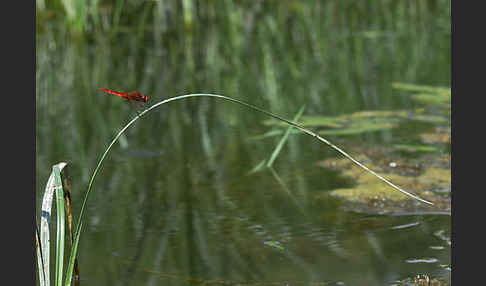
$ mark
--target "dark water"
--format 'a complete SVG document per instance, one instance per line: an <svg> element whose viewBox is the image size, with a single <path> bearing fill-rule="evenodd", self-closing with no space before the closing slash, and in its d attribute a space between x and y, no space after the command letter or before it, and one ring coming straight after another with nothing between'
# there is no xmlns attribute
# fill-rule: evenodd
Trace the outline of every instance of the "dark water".
<svg viewBox="0 0 486 286"><path fill-rule="evenodd" d="M274 170L248 174L261 160L269 158L280 138L250 139L271 130L261 122L269 118L236 105L208 98L196 98L171 103L148 114L127 131L109 155L96 179L88 205L85 230L81 237L79 255L82 285L112 285L279 284L324 283L331 285L391 285L395 281L423 273L446 281L450 281L450 215L413 215L391 216L365 214L343 210L344 203L335 199L315 200L317 194L353 184L335 172L317 166L318 162L338 155L332 149L308 136L292 134L274 164ZM87 18L82 32L75 29L58 9L38 11L37 30L36 189L39 203L52 165L62 161L69 162L75 216L78 211L90 177L101 155L117 132L135 115L128 104L98 91L99 87L125 91L137 90L150 97L150 104L178 95L199 92L217 93L242 100L291 119L302 105L307 105L304 114L333 116L366 110L390 110L414 108L418 105L405 94L392 88L392 82L399 82L446 87L450 87L450 3L446 1L326 1L319 2L225 1L198 1L189 9L186 2L129 1L123 6L105 4ZM329 136L336 145L352 143L385 146L406 140L419 130L409 125L397 129L369 132L351 136Z"/></svg>

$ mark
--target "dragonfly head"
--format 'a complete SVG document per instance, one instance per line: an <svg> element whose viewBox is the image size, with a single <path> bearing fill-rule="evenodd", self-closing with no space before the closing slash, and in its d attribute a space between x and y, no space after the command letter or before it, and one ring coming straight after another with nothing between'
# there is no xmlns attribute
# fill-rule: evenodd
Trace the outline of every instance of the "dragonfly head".
<svg viewBox="0 0 486 286"><path fill-rule="evenodd" d="M134 92L136 93L136 100L139 101L146 102L148 101L148 97L138 92Z"/></svg>
<svg viewBox="0 0 486 286"><path fill-rule="evenodd" d="M144 95L140 94L142 93L136 92L139 99L140 97L141 101L146 102L148 101L148 97Z"/></svg>

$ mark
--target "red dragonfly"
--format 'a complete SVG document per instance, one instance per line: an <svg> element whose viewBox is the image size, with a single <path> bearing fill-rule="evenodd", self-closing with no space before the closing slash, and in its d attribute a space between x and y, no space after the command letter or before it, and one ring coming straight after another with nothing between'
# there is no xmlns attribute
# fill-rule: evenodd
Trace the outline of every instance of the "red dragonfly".
<svg viewBox="0 0 486 286"><path fill-rule="evenodd" d="M103 88L98 88L101 90L107 93L119 96L126 99L129 102L131 102L138 116L140 114L138 110L136 105L138 104L144 109L145 109L145 105L143 104L148 101L148 97L136 91L124 93L111 90Z"/></svg>

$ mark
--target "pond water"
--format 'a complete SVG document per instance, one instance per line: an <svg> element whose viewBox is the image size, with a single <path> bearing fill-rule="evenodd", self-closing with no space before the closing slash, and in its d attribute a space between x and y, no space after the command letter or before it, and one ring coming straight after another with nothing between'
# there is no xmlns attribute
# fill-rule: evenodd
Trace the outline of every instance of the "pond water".
<svg viewBox="0 0 486 286"><path fill-rule="evenodd" d="M79 263L82 285L254 285L392 285L419 274L450 283L451 260L450 217L450 1L374 1L272 2L200 1L189 6L190 1L129 1L108 3L87 10L87 17L69 19L59 7L37 6L36 65L36 191L39 210L44 187L53 165L63 160L68 163L75 219L92 173L109 142L136 113L122 99L101 93L100 87L123 91L136 90L150 97L149 105L177 95L202 92L215 93L239 99L291 120L302 106L306 106L299 121L398 184L434 202L434 207L394 196L398 192L377 179L343 165L342 155L316 139L293 130L270 168L254 168L269 160L287 128L245 107L211 98L193 98L169 103L139 119L122 137L109 154L95 181L87 207L85 228L80 240Z"/></svg>

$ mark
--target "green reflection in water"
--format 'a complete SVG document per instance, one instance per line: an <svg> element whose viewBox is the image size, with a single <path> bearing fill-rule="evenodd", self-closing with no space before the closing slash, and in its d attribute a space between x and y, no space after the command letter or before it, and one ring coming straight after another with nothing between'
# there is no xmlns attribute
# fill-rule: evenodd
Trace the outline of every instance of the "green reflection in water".
<svg viewBox="0 0 486 286"><path fill-rule="evenodd" d="M109 141L133 115L130 107L98 92L99 87L139 91L155 102L168 97L196 92L210 92L238 98L289 119L306 103L304 118L337 117L367 111L389 111L425 109L422 122L399 119L394 128L354 133L343 137L337 134L329 135L338 146L364 143L368 146L430 145L447 154L448 120L443 120L443 107L429 108L427 92L396 89L394 83L450 87L450 17L448 1L375 1L275 2L198 1L189 8L186 1L94 1L67 17L56 0L38 6L36 53L36 187L39 198L51 166L61 160L69 162L72 177L74 213L94 167ZM450 218L442 215L374 216L342 210L343 202L336 199L315 200L315 194L354 185L338 171L318 167L316 163L336 155L334 151L293 132L273 165L275 172L246 173L271 154L283 134L263 140L246 140L270 131L261 123L265 118L236 106L204 100L187 100L143 119L124 137L102 169L88 206L86 230L80 242L80 269L82 282L92 285L123 284L132 285L191 284L185 280L163 277L198 277L201 281L278 282L284 284L339 282L355 285L389 285L395 280L421 273L448 280L451 273L439 265L450 265L450 245L432 234L439 232L447 237L450 232ZM408 259L436 258L438 263L406 263ZM264 240L284 243L284 252L266 245ZM392 159L395 153L386 153L382 160ZM409 224L415 227L392 228Z"/></svg>

